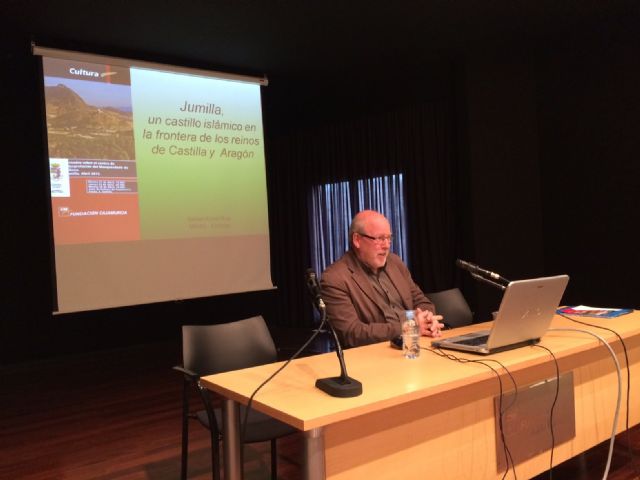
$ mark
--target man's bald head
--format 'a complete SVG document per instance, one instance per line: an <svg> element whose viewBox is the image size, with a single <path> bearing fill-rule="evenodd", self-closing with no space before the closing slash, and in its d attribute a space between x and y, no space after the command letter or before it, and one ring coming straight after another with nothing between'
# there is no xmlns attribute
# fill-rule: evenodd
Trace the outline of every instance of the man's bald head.
<svg viewBox="0 0 640 480"><path fill-rule="evenodd" d="M353 219L349 230L351 247L358 258L375 272L384 266L390 250L391 229L390 224L386 217L377 211L369 210L365 210L358 213Z"/></svg>

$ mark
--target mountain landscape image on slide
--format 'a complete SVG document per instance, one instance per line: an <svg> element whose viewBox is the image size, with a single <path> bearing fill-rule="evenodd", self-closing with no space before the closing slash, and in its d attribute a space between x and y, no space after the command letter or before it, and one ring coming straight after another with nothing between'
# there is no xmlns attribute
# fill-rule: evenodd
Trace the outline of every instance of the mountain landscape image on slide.
<svg viewBox="0 0 640 480"><path fill-rule="evenodd" d="M132 112L105 106L98 107L90 105L79 95L69 87L62 84L57 85L45 87L46 110L49 150L49 157L68 158L109 159L130 160L135 159Z"/></svg>

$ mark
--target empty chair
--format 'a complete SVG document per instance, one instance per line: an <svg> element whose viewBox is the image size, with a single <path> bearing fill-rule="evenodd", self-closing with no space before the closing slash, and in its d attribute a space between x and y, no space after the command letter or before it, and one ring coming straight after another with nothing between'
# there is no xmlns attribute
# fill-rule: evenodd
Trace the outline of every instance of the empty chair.
<svg viewBox="0 0 640 480"><path fill-rule="evenodd" d="M453 288L437 292L429 293L426 295L435 305L437 314L443 315L443 322L446 328L453 328L471 324L473 319L473 314L469 306L461 292L458 288Z"/></svg>
<svg viewBox="0 0 640 480"><path fill-rule="evenodd" d="M212 479L219 480L222 410L212 404L212 393L200 384L200 377L217 373L250 367L277 361L277 352L272 338L262 317L257 316L250 318L225 324L207 325L186 325L182 327L183 357L183 365L173 368L183 375L182 450L181 480L187 479L188 455L188 427L190 418L198 419L199 423L211 432ZM276 439L297 431L297 429L251 409L247 422L244 443L271 441L271 478L277 479L277 460ZM201 410L194 412L190 410L189 397L194 386L202 399ZM245 407L240 408L240 418L244 419Z"/></svg>

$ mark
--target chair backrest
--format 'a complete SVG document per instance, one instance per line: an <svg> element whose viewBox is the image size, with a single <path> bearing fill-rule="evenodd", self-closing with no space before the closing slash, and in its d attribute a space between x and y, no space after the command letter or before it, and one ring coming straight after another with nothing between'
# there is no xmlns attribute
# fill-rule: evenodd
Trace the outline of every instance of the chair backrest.
<svg viewBox="0 0 640 480"><path fill-rule="evenodd" d="M473 315L469 306L461 292L458 288L454 288L427 294L427 296L434 304L436 308L436 313L444 317L443 322L450 327L457 327L471 324L473 319Z"/></svg>
<svg viewBox="0 0 640 480"><path fill-rule="evenodd" d="M183 352L183 363L184 367L201 375L206 375L245 368L277 361L277 352L272 338L264 320L260 315L246 319L223 324L207 325L183 325L182 330Z"/></svg>

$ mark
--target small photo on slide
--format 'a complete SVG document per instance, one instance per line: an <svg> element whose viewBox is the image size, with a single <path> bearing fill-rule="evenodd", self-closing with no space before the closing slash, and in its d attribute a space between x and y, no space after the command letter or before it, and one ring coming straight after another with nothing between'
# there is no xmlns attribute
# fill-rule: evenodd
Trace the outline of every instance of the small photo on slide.
<svg viewBox="0 0 640 480"><path fill-rule="evenodd" d="M69 170L68 159L64 158L50 158L49 163L51 195L53 197L70 197L70 189Z"/></svg>

